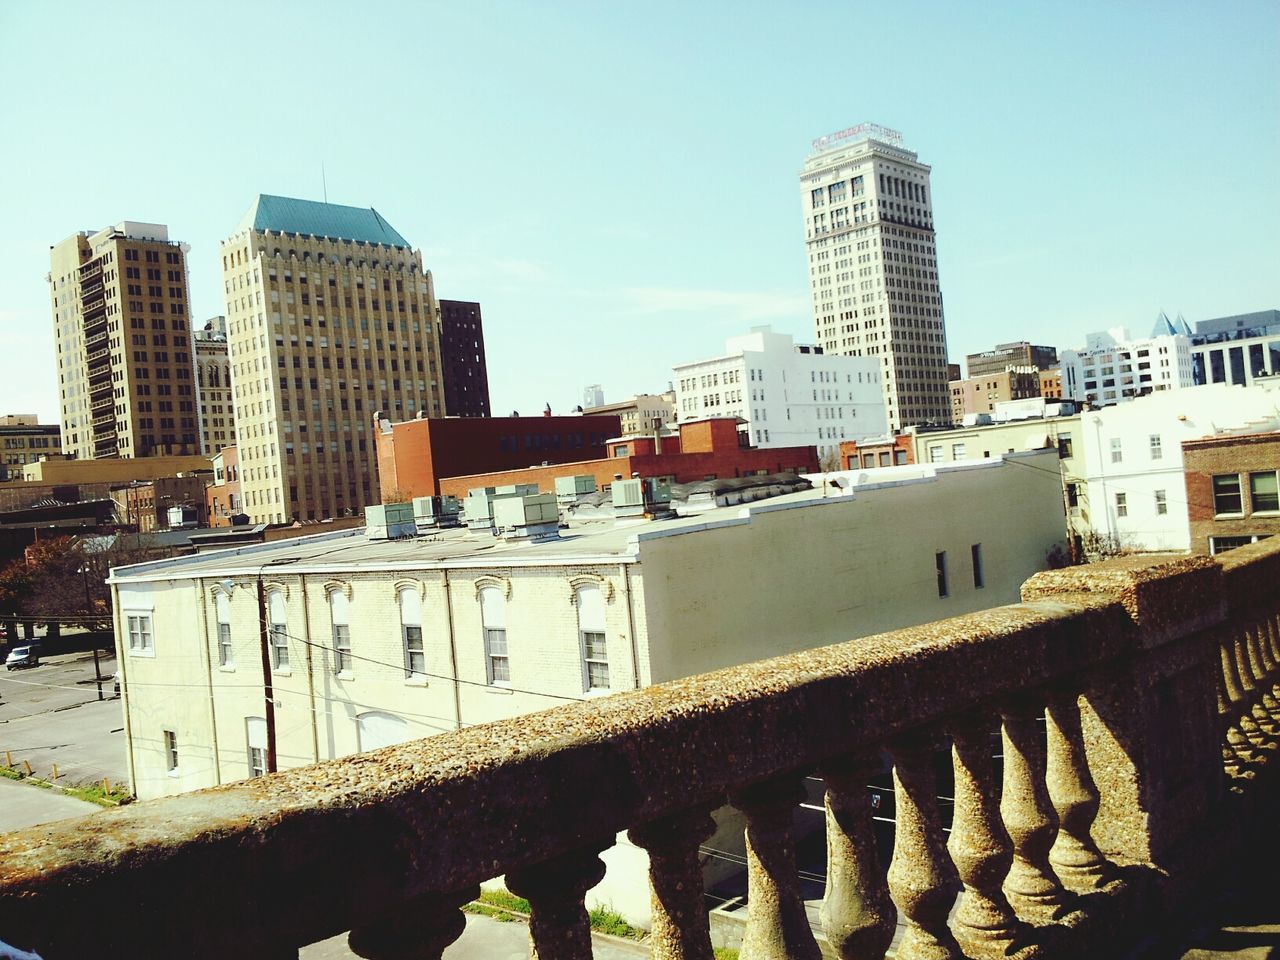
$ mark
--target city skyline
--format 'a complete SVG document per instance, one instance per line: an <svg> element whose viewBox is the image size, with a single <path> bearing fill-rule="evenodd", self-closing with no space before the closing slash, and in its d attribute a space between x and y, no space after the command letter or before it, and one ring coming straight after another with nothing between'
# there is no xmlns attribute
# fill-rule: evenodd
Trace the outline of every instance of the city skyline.
<svg viewBox="0 0 1280 960"><path fill-rule="evenodd" d="M869 6L810 4L781 17L767 6L734 7L734 17L662 5L640 14L559 4L537 12L499 3L504 29L460 10L433 6L370 25L366 34L331 33L295 6L255 13L254 28L294 38L264 62L241 36L248 8L233 4L167 22L132 4L90 36L62 32L68 69L43 71L36 39L54 27L48 10L0 7L0 74L11 92L5 125L21 148L0 158L8 189L0 203L0 315L10 346L0 358L0 410L57 416L57 372L47 283L49 247L75 231L129 220L160 222L190 246L191 322L225 313L217 249L255 195L273 193L379 209L420 246L441 298L483 303L493 412L570 410L586 383L604 383L607 400L665 388L673 366L763 322L806 343L815 339L795 182L813 139L866 120L894 127L930 166L950 361L1013 339L1078 346L1087 332L1121 324L1142 330L1161 308L1195 321L1280 304L1280 241L1267 232L1280 210L1270 179L1280 163L1277 12L1271 4L997 9L974 25L961 10L937 4L908 5L893 15L912 27L909 44L871 43L857 50L864 75L885 77L878 89L846 84L842 47L819 47L815 24L864 21ZM147 124L84 167L83 144L120 130L132 107L83 112L108 84L94 68L94 51L134 46L149 53L112 77L146 100ZM352 72L402 63L400 80L342 84L284 111L244 92L326 76L314 66L340 57ZM400 160L374 169L366 161L372 143ZM164 170L145 168L150 146L165 152ZM415 54L425 30L434 37L429 63ZM361 135L334 136L339 121Z"/></svg>

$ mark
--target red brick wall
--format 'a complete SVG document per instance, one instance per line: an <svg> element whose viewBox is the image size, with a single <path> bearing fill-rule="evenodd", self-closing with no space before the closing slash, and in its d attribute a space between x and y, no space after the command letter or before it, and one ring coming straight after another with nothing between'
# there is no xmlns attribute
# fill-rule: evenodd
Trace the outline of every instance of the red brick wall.
<svg viewBox="0 0 1280 960"><path fill-rule="evenodd" d="M449 418L415 420L393 424L390 435L375 426L381 500L405 499L442 493L441 482L444 478L515 471L543 463L563 464L606 455L606 441L621 434L620 419L615 415L562 417ZM474 482L473 486L492 485Z"/></svg>
<svg viewBox="0 0 1280 960"><path fill-rule="evenodd" d="M869 453L873 456L874 466L879 466L879 453L884 452L889 453L890 465L896 465L894 455L898 451L904 452L907 464L915 463L914 449L911 436L895 436L892 443L871 443L860 446L856 441L842 441L840 445L840 465L843 470L863 469L861 461L863 454Z"/></svg>
<svg viewBox="0 0 1280 960"><path fill-rule="evenodd" d="M1250 502L1248 473L1280 470L1280 433L1271 433L1209 438L1183 442L1184 473L1192 552L1208 554L1210 537L1269 535L1280 536L1280 515L1256 515ZM1223 473L1240 475L1243 517L1215 519L1212 478Z"/></svg>

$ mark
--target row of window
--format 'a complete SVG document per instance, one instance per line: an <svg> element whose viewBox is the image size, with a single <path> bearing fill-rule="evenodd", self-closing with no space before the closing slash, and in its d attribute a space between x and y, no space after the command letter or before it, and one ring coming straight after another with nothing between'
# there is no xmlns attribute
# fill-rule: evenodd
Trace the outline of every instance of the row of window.
<svg viewBox="0 0 1280 960"><path fill-rule="evenodd" d="M1245 485L1240 474L1229 474L1213 475L1212 482L1215 516L1243 516L1247 514L1280 512L1280 484L1277 470L1251 472L1247 474L1248 508L1247 512L1244 495Z"/></svg>
<svg viewBox="0 0 1280 960"><path fill-rule="evenodd" d="M588 584L575 589L583 686L585 692L610 690L605 621L605 603L600 587ZM479 593L487 684L495 686L511 686L510 652L507 639L506 598L503 591L493 586L482 588ZM423 681L428 677L420 595L416 587L408 586L399 589L397 596L400 614L404 678ZM343 589L334 588L328 592L331 626L331 670L346 679L353 676L358 657L353 653L349 601ZM278 589L267 593L268 643L272 669L286 673L291 670L290 639L284 595ZM216 643L219 667L235 669L235 651L229 595L220 592L215 595ZM154 656L154 640L151 614L131 613L126 616L129 651Z"/></svg>

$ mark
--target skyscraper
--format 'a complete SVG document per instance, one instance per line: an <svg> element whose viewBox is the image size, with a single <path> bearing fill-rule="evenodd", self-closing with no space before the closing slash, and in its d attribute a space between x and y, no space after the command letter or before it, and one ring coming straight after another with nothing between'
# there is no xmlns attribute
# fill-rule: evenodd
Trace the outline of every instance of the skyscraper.
<svg viewBox="0 0 1280 960"><path fill-rule="evenodd" d="M320 519L352 514L378 499L372 426L375 411L393 420L409 419L421 412L442 417L444 410L439 374L438 307L430 273L423 269L422 256L374 210L261 194L221 249L243 509L255 522Z"/></svg>
<svg viewBox="0 0 1280 960"><path fill-rule="evenodd" d="M902 147L902 134L868 122L817 139L800 175L816 336L825 353L875 357L880 363L890 427L895 428L929 422L950 423L946 338L937 270L929 166L918 162L917 154Z"/></svg>
<svg viewBox="0 0 1280 960"><path fill-rule="evenodd" d="M52 247L50 282L58 371L63 453L76 458L130 458L164 454L200 453L194 398L185 245L170 240L165 225L125 221L96 232L79 232Z"/></svg>
<svg viewBox="0 0 1280 960"><path fill-rule="evenodd" d="M471 417L488 417L491 413L481 310L480 303L441 299L439 331L441 368L446 412L448 416Z"/></svg>

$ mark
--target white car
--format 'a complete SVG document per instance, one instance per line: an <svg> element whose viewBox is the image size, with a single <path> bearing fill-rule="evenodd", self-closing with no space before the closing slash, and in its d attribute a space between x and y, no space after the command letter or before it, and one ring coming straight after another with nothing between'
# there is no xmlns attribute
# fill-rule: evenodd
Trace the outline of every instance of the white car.
<svg viewBox="0 0 1280 960"><path fill-rule="evenodd" d="M14 647L9 653L5 661L6 669L10 671L26 667L33 667L39 665L39 655L37 647L32 645Z"/></svg>

